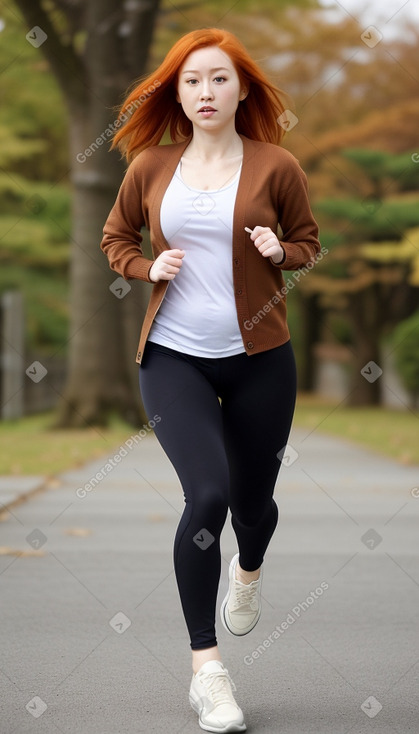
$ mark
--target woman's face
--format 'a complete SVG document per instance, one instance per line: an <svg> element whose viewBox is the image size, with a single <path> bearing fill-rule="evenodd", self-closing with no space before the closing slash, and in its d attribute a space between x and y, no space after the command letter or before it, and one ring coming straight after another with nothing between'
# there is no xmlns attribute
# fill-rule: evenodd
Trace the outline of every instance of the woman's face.
<svg viewBox="0 0 419 734"><path fill-rule="evenodd" d="M184 112L193 125L212 132L222 129L230 125L235 126L235 114L240 100L245 98L246 92L241 87L239 77L229 56L216 46L210 46L192 52L186 59L179 71L177 94L177 101L181 103Z"/></svg>

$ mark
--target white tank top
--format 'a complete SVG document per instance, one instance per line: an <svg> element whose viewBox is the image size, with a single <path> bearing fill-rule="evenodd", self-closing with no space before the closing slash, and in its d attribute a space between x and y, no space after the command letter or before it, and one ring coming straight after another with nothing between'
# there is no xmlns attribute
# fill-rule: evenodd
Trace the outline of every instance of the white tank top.
<svg viewBox="0 0 419 734"><path fill-rule="evenodd" d="M233 214L241 168L232 181L220 190L204 191L194 189L184 183L181 176L181 160L165 193L161 207L160 218L162 231L171 248L183 249L185 253L180 271L169 283L165 296L151 328L148 340L193 355L207 357L231 356L245 351L238 323L233 284L232 259L232 240Z"/></svg>

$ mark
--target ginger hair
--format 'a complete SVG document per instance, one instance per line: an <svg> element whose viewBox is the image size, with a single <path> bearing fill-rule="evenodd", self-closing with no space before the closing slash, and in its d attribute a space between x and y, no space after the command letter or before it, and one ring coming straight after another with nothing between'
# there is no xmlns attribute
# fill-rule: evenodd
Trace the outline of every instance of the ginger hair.
<svg viewBox="0 0 419 734"><path fill-rule="evenodd" d="M235 35L225 30L216 28L205 28L185 34L173 45L156 71L136 83L120 108L118 116L118 129L113 137L111 148L118 147L129 163L144 149L159 144L168 128L172 142L180 142L191 138L193 129L181 106L176 100L179 72L189 54L198 49L215 45L229 56L235 68L242 86L248 90L246 98L239 103L236 114L236 131L249 138L279 145L285 130L276 120L285 110L281 97L284 93L270 82L265 73L251 57L247 50Z"/></svg>

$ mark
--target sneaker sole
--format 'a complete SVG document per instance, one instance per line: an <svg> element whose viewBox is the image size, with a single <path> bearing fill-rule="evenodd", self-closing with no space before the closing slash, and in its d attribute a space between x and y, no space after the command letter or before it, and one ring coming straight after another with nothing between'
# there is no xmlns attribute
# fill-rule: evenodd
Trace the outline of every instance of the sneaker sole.
<svg viewBox="0 0 419 734"><path fill-rule="evenodd" d="M246 731L246 724L228 724L222 727L216 727L209 725L205 724L201 719L201 707L189 693L189 698L190 704L193 710L198 714L199 718L199 725L203 730L213 732L217 734L228 734L236 732L241 732Z"/></svg>
<svg viewBox="0 0 419 734"><path fill-rule="evenodd" d="M236 557L235 555L230 563L229 570L229 588L225 597L221 605L220 611L220 615L222 623L224 627L228 633L234 636L244 636L252 631L257 624L260 618L261 614L261 604L260 606L258 615L251 628L243 632L235 632L229 628L227 620L225 615L225 611L227 606L229 596L231 581L232 583L233 565ZM262 577L262 568L260 577Z"/></svg>

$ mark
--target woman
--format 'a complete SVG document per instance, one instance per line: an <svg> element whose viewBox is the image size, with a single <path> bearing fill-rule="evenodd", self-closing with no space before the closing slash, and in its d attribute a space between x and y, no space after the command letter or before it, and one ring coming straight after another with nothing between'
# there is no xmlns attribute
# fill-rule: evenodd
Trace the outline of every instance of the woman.
<svg viewBox="0 0 419 734"><path fill-rule="evenodd" d="M215 633L215 608L221 568L220 536L229 508L239 550L229 567L229 590L221 606L221 621L228 632L239 637L250 632L259 620L261 609L261 586L264 555L279 519L273 494L294 411L296 385L295 364L286 318L286 292L282 272L312 265L320 248L317 227L308 202L306 177L295 158L279 146L283 131L277 119L284 112L279 90L271 84L235 36L217 28L191 31L174 45L157 71L134 89L121 108L120 119L125 122L114 137L113 146L118 145L130 163L116 201L105 224L102 245L111 267L126 279L137 278L154 284L143 325L137 355L141 395L147 415L160 417L154 432L180 478L186 503L174 542L174 566L184 616L190 637L193 673L189 696L192 707L198 712L200 728L215 732L245 731L244 715L233 697L234 684L222 662ZM145 225L150 231L153 260L143 257L140 231ZM158 145L168 127L173 144ZM283 232L277 239L278 224Z"/></svg>

